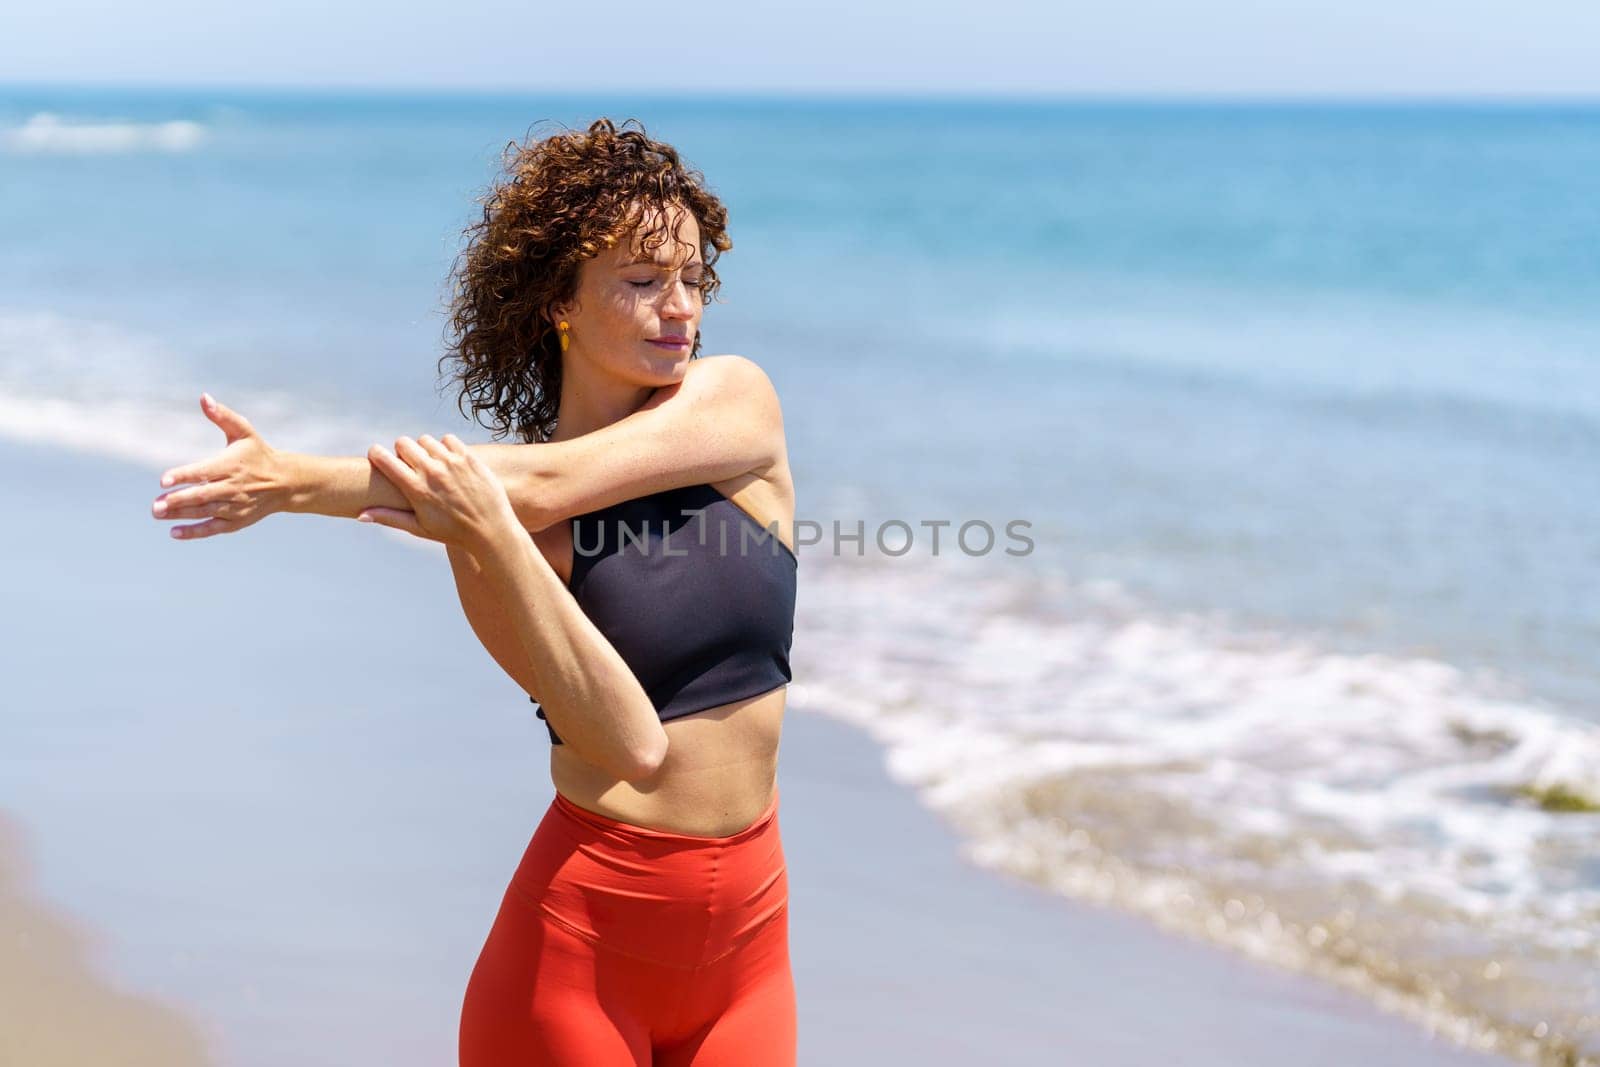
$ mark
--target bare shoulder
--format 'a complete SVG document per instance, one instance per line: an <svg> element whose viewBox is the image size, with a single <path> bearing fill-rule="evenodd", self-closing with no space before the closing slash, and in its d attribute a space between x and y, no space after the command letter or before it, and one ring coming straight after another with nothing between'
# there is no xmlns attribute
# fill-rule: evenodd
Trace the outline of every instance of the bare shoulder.
<svg viewBox="0 0 1600 1067"><path fill-rule="evenodd" d="M689 362L685 370L684 385L693 380L697 389L709 390L721 399L753 405L759 410L770 408L772 414L780 414L776 389L766 371L754 359L738 354L719 354L699 357Z"/></svg>
<svg viewBox="0 0 1600 1067"><path fill-rule="evenodd" d="M793 550L794 540L791 528L795 517L795 492L784 439L782 413L776 389L763 368L749 357L737 354L720 354L700 357L690 363L685 375L697 374L719 404L728 403L744 418L756 420L773 442L770 459L759 468L715 484L717 489L748 513L763 527L776 523L781 531L780 538Z"/></svg>
<svg viewBox="0 0 1600 1067"><path fill-rule="evenodd" d="M646 407L669 400L665 394L675 394L692 409L697 409L714 419L720 432L741 432L748 439L759 443L760 465L752 467L752 473L764 476L780 467L788 468L782 410L775 386L763 368L754 360L740 354L719 354L694 358L686 367L683 380L675 387L664 389Z"/></svg>

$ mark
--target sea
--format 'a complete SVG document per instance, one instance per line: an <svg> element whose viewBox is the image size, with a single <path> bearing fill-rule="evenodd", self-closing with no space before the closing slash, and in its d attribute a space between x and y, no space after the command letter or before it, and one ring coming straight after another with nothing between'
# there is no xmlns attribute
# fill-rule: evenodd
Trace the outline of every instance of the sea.
<svg viewBox="0 0 1600 1067"><path fill-rule="evenodd" d="M221 447L196 405L202 388L245 414L277 448L354 454L403 432L491 438L462 417L440 371L451 267L509 144L610 116L674 144L728 206L733 247L718 263L724 289L703 317L704 351L756 359L779 388L802 525L791 709L848 719L881 742L890 774L956 828L971 861L1359 991L1379 1003L1538 1064L1600 1063L1600 125L1600 104L343 93L0 87L0 437L158 469Z"/></svg>

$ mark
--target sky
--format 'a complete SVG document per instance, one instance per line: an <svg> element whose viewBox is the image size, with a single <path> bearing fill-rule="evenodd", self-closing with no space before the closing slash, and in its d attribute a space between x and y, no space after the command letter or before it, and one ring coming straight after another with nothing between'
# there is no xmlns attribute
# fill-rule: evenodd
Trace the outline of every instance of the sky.
<svg viewBox="0 0 1600 1067"><path fill-rule="evenodd" d="M396 0L379 3L297 0L236 4L205 0L20 0L0 6L0 83L401 89L632 91L727 93L1348 97L1600 97L1600 0L1027 0L817 0L769 8L752 0L695 0L691 3L608 0L550 5L530 0Z"/></svg>

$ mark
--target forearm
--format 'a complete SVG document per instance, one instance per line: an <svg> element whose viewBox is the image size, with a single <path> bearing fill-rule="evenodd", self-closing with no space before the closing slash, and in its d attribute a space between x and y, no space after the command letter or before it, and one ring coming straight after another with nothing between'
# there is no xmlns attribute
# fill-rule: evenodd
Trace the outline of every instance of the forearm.
<svg viewBox="0 0 1600 1067"><path fill-rule="evenodd" d="M524 529L537 532L568 518L659 491L761 473L786 462L781 413L774 390L759 367L742 357L722 356L694 361L681 384L661 388L631 414L585 434L555 442L475 444L469 450L498 476ZM291 455L286 458L288 510L354 518L365 507L407 508L401 494L361 458L342 459Z"/></svg>
<svg viewBox="0 0 1600 1067"><path fill-rule="evenodd" d="M382 507L410 510L410 501L365 457L331 457L283 453L281 474L285 483L284 510L292 513L315 514L355 519L366 507Z"/></svg>
<svg viewBox="0 0 1600 1067"><path fill-rule="evenodd" d="M285 512L355 518L366 508L381 507L409 510L406 497L364 457L332 457L290 453L281 455ZM500 479L525 530L538 531L578 510L558 515L552 507L572 506L556 490L571 484L572 478L561 479L554 465L543 454L547 446L530 444L481 444L468 446Z"/></svg>
<svg viewBox="0 0 1600 1067"><path fill-rule="evenodd" d="M492 544L468 553L453 547L450 556L469 621L491 654L523 687L538 698L552 728L577 755L628 780L650 774L665 753L668 739L650 699L624 660L584 613L534 543L523 531L508 531Z"/></svg>

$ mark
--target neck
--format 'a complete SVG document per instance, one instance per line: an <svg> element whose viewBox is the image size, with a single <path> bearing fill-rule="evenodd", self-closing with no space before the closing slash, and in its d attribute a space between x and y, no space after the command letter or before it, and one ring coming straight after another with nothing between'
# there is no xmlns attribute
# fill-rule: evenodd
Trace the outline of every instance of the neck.
<svg viewBox="0 0 1600 1067"><path fill-rule="evenodd" d="M655 391L656 387L621 380L596 369L594 362L574 357L569 353L563 356L562 384L557 417L558 426L549 440L553 442L579 437L618 421L639 409Z"/></svg>

